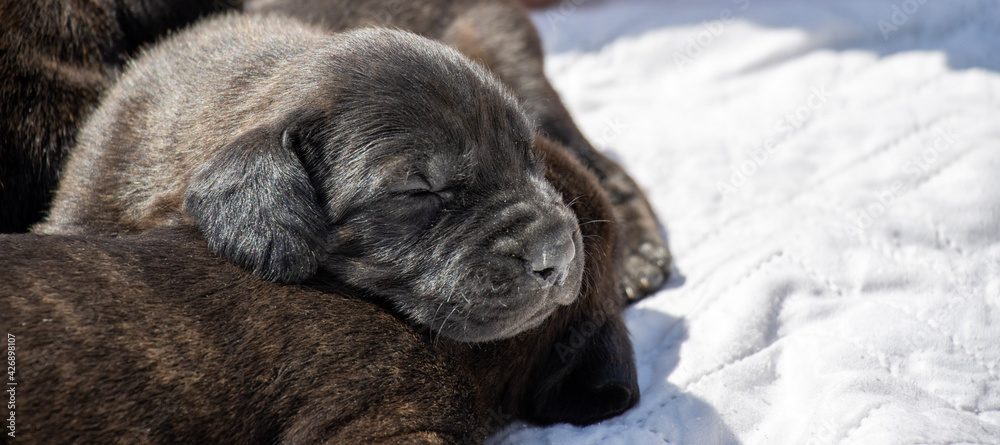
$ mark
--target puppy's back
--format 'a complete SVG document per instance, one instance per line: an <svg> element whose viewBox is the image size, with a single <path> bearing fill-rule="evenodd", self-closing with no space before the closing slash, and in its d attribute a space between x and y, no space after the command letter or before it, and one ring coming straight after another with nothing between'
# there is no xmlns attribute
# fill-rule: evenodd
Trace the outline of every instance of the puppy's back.
<svg viewBox="0 0 1000 445"><path fill-rule="evenodd" d="M483 431L475 407L476 387L410 328L374 304L298 286L284 286L264 281L214 255L192 229L156 230L132 237L0 235L0 330L13 336L16 347L16 443L352 443L395 442L462 443L482 440Z"/></svg>

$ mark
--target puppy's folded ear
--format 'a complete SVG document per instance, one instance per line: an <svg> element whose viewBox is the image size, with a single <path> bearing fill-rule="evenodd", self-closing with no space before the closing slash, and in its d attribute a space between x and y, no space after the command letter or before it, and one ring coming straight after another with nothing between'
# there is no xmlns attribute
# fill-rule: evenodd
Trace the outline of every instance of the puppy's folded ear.
<svg viewBox="0 0 1000 445"><path fill-rule="evenodd" d="M324 251L323 242L326 226L322 211L317 201L316 192L297 153L297 140L290 130L265 126L244 133L219 152L211 162L195 174L187 190L184 205L185 210L194 220L211 247L217 254L268 280L289 283L301 282L315 274Z"/></svg>
<svg viewBox="0 0 1000 445"><path fill-rule="evenodd" d="M566 337L557 342L551 354L541 368L541 373L530 395L527 410L528 420L541 424L566 422L578 425L587 425L621 414L639 402L639 391L633 353L627 329L621 319L613 318L599 326L593 321L587 321L571 329Z"/></svg>

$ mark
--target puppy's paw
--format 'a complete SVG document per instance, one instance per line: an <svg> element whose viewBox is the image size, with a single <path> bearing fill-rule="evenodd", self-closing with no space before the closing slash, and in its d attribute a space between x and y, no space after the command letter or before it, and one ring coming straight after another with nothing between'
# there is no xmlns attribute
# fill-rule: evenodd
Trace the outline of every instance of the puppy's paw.
<svg viewBox="0 0 1000 445"><path fill-rule="evenodd" d="M599 165L603 173L602 187L609 193L619 229L619 234L623 237L624 257L625 261L622 280L624 293L629 302L637 301L659 290L669 279L671 268L671 255L657 219L643 192L630 176L619 166L608 158L602 158Z"/></svg>
<svg viewBox="0 0 1000 445"><path fill-rule="evenodd" d="M670 253L666 246L655 241L641 243L636 250L630 248L627 254L623 282L625 296L630 301L636 301L660 289L666 282L670 275L671 259Z"/></svg>

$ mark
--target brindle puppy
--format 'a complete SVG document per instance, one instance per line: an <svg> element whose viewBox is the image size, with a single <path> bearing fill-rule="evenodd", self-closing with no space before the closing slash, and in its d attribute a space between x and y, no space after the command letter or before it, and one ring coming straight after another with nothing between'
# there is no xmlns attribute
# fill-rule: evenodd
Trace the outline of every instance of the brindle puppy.
<svg viewBox="0 0 1000 445"><path fill-rule="evenodd" d="M637 300L659 289L669 276L671 257L655 216L644 194L631 177L618 165L596 150L579 131L557 94L544 76L542 47L535 28L521 6L510 0L244 0L244 9L256 12L279 12L338 31L368 26L388 26L407 30L440 41L457 49L468 57L485 65L509 86L543 133L572 149L580 159L598 175L604 188L610 195L615 207L615 215L625 242L626 263L623 289L629 300Z"/></svg>
<svg viewBox="0 0 1000 445"><path fill-rule="evenodd" d="M223 3L198 0L0 0L0 233L25 231L43 217L56 186L62 160L74 142L76 131L104 91L113 81L118 69L139 47L172 29L189 23L206 13L228 6Z"/></svg>
<svg viewBox="0 0 1000 445"><path fill-rule="evenodd" d="M74 236L0 235L0 331L13 335L16 346L16 443L477 443L491 430L519 417L539 423L566 422L585 424L619 414L639 401L631 345L620 314L625 302L616 294L615 241L610 205L591 174L561 148L539 138L535 147L547 161L548 177L580 219L584 238L587 275L577 302L560 308L541 326L509 339L479 345L432 339L366 301L351 298L319 283L280 285L266 281L215 256L195 231L183 228L153 230L141 235L119 238Z"/></svg>
<svg viewBox="0 0 1000 445"><path fill-rule="evenodd" d="M317 274L348 285L355 294L382 298L416 324L461 341L488 341L508 337L537 325L559 306L576 299L583 270L582 244L576 219L544 177L543 162L529 150L535 135L529 120L510 93L490 74L445 45L408 33L374 28L332 35L288 18L245 15L207 20L166 40L136 59L80 133L79 144L71 155L49 221L38 228L38 233L116 235L141 232L153 227L194 223L216 253L270 280L296 284Z"/></svg>

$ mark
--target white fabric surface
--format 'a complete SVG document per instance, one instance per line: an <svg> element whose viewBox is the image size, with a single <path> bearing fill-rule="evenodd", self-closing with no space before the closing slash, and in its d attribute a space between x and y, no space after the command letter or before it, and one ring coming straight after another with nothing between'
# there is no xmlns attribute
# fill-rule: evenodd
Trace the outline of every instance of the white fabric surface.
<svg viewBox="0 0 1000 445"><path fill-rule="evenodd" d="M624 415L590 427L513 425L492 438L492 443L623 444L1000 444L1000 55L1000 2L928 0L885 1L675 0L564 0L558 7L533 13L547 50L547 72L587 137L620 160L646 190L667 230L680 274L662 291L630 309L626 315L636 350L642 402Z"/></svg>

